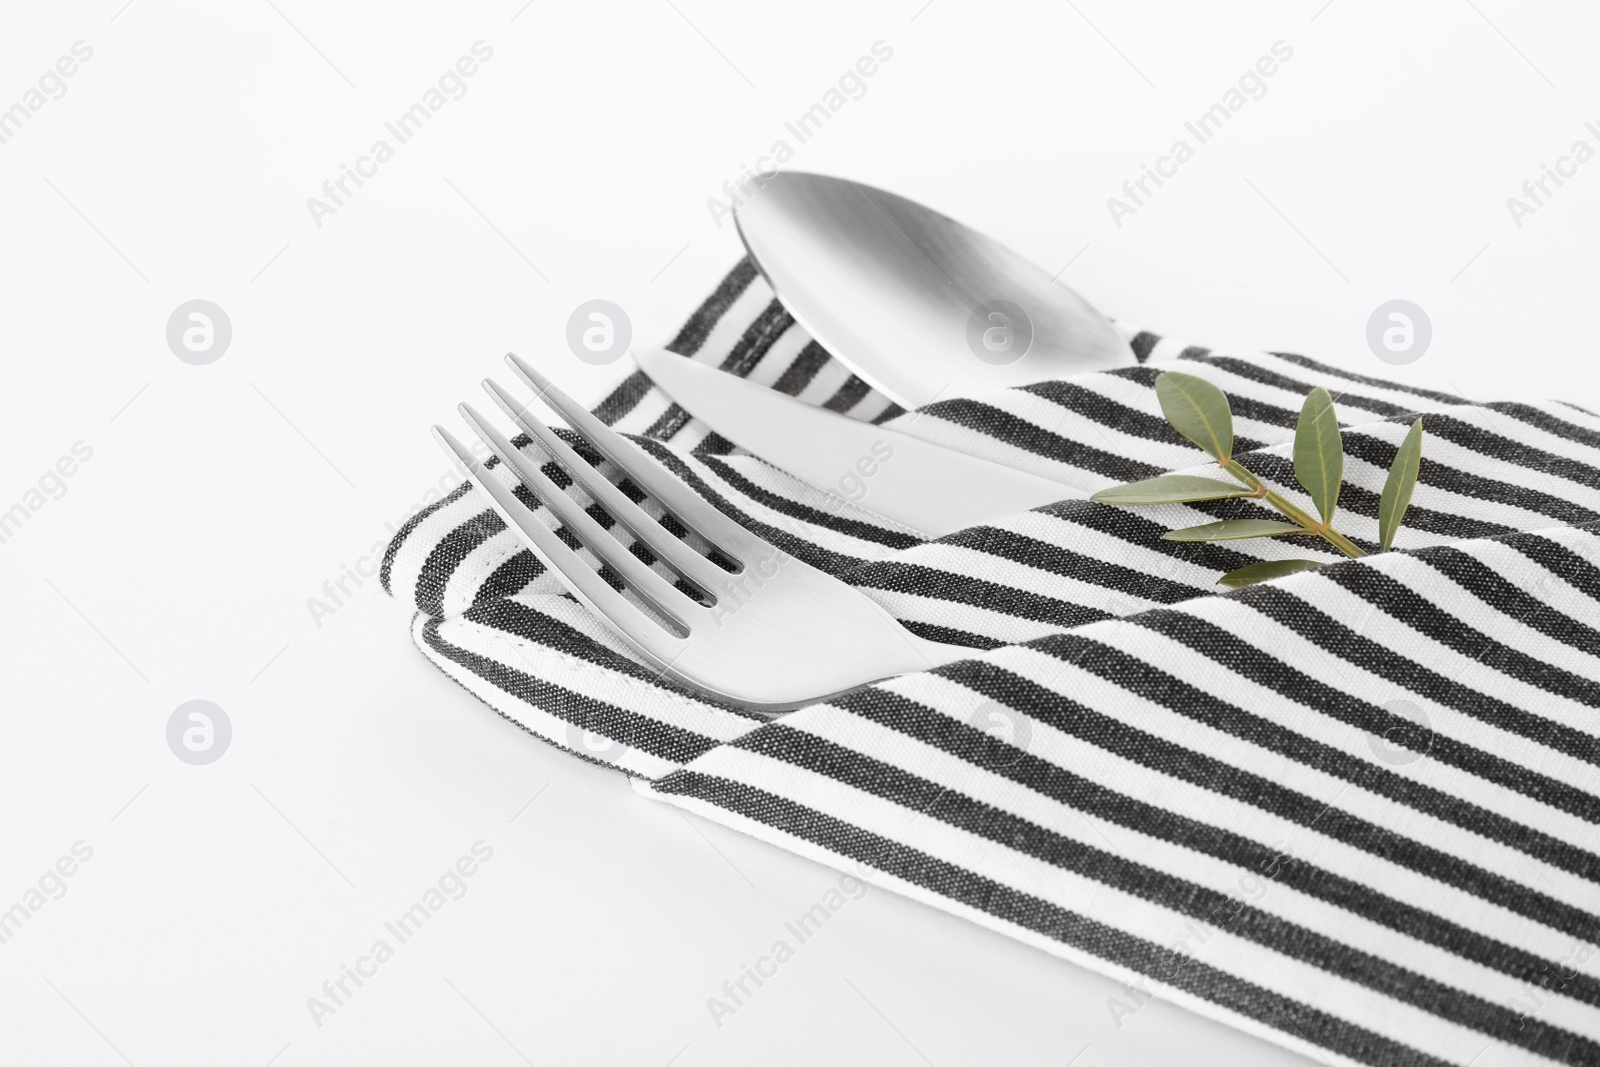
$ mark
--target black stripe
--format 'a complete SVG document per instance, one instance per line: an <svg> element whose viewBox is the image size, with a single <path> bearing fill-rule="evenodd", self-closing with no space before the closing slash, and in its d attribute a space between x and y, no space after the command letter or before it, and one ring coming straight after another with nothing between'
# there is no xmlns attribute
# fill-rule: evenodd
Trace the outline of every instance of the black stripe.
<svg viewBox="0 0 1600 1067"><path fill-rule="evenodd" d="M840 576L854 586L897 592L980 608L1012 617L1064 627L1071 627L1111 618L1109 614L1099 609L940 569L894 560L885 560L866 564Z"/></svg>
<svg viewBox="0 0 1600 1067"><path fill-rule="evenodd" d="M1262 585L1241 591L1233 598L1357 669L1393 682L1399 690L1414 692L1485 723L1582 761L1600 766L1600 739L1468 687L1468 672L1450 679L1421 662L1369 638L1280 587ZM1505 661L1492 666L1531 685L1539 685L1580 702L1596 694L1595 682L1539 665L1441 610L1397 580L1368 566L1328 567L1319 574L1406 625L1488 667L1484 654L1492 649ZM1594 822L1600 822L1600 799L1447 737L1435 736L1428 755ZM1352 717L1336 716L1379 736L1395 724L1391 717L1262 653L1252 677L1299 701L1318 693L1325 699L1314 704L1334 715L1335 702L1346 702ZM1182 640L1198 651L1211 638L1212 623L1196 623ZM1213 646L1216 658L1237 652L1246 642L1230 635L1223 644ZM1559 684L1558 673L1571 680L1571 691ZM1156 619L1155 626L1163 632L1173 628Z"/></svg>
<svg viewBox="0 0 1600 1067"><path fill-rule="evenodd" d="M1159 335L1146 331L1139 331L1128 343L1138 363L1143 363L1148 360L1152 352L1161 339Z"/></svg>
<svg viewBox="0 0 1600 1067"><path fill-rule="evenodd" d="M1310 828L1323 835L1479 897L1578 938L1591 939L1596 921L1583 911L1385 826L1375 824L1242 767L1192 750L1111 717L984 660L964 660L936 672L976 692L1128 760ZM1227 703L1120 650L1073 635L1058 635L1027 642L1027 646L1083 669L1163 707L1448 822L1482 834L1486 821L1509 822L1478 806L1352 758L1330 746ZM1577 851L1548 837L1554 846Z"/></svg>
<svg viewBox="0 0 1600 1067"><path fill-rule="evenodd" d="M867 541L898 549L911 547L924 542L918 537L810 507L756 485L721 457L700 457L706 466L738 493L781 514ZM648 438L629 436L719 510L755 533L797 555L803 551L814 557L806 560L835 575L865 562L859 558L846 556L797 539L790 533L754 519L717 491L686 464L681 457L662 444Z"/></svg>
<svg viewBox="0 0 1600 1067"><path fill-rule="evenodd" d="M1513 439L1488 428L1446 414L1430 414L1424 420L1426 432L1481 455L1564 479L1592 489L1600 489L1600 469L1567 456L1558 455ZM1543 493L1525 490L1539 499L1549 501L1545 513L1559 516L1574 515L1573 522L1595 521L1600 515ZM1498 490L1503 485L1508 490L1519 488L1499 481L1485 478L1485 482Z"/></svg>
<svg viewBox="0 0 1600 1067"><path fill-rule="evenodd" d="M691 453L698 457L711 456L727 456L735 452L738 446L713 430L708 430L699 443L694 446Z"/></svg>
<svg viewBox="0 0 1600 1067"><path fill-rule="evenodd" d="M484 542L505 530L505 524L494 510L487 509L464 520L436 542L427 557L419 573L415 595L417 606L427 614L438 617L443 615L443 597L451 577L468 555Z"/></svg>
<svg viewBox="0 0 1600 1067"><path fill-rule="evenodd" d="M790 328L795 325L795 321L779 301L773 300L750 324L719 365L722 370L744 377L762 360L779 337Z"/></svg>
<svg viewBox="0 0 1600 1067"><path fill-rule="evenodd" d="M1125 541L1130 545L1170 558L1175 562L1221 574L1259 561L1259 557L1244 554L1221 543L1181 543L1163 539L1170 527L1143 517L1137 509L1116 507L1081 499L1068 499L1033 510ZM1258 517L1268 513L1258 503L1235 500L1189 505L1199 510L1228 517ZM1066 569L1073 560L1068 555L1054 562L1066 573L1094 581L1093 575L1114 564L1084 555L1085 571ZM1046 543L1033 558L1018 556L1019 560L1046 570L1056 569L1045 553L1063 553L1071 550ZM1322 541L1303 538L1295 540L1297 550L1308 553L1322 553L1344 558L1336 549ZM973 528L950 535L956 542L990 542L989 528ZM1179 582L1192 593L1215 591L1210 587L1191 587ZM998 554L1006 554L1004 537L994 541ZM1153 584L1149 588L1164 588Z"/></svg>
<svg viewBox="0 0 1600 1067"><path fill-rule="evenodd" d="M870 421L876 425L882 425L903 414L907 411L896 403L890 402L886 408Z"/></svg>
<svg viewBox="0 0 1600 1067"><path fill-rule="evenodd" d="M1234 598L1360 669L1395 683L1396 694L1413 693L1537 740L1576 732L1477 692L1355 633L1281 588L1263 584L1232 594ZM1167 608L1133 615L1130 621L1162 634L1239 675L1368 735L1379 737L1396 728L1416 737L1415 727L1402 717L1295 669L1267 651L1205 619ZM1437 731L1426 734L1426 757L1593 823L1600 823L1600 797ZM1588 879L1600 882L1600 856L1562 843L1540 858ZM1512 839L1526 839L1532 849L1554 839L1487 811L1476 818L1502 820ZM1478 832L1476 823L1463 827Z"/></svg>
<svg viewBox="0 0 1600 1067"><path fill-rule="evenodd" d="M1442 412L1423 416L1427 433L1480 455L1562 477L1592 488L1600 488L1600 469L1535 448ZM1545 492L1466 471L1424 455L1419 482L1477 500L1505 503L1571 524L1600 520L1600 513ZM1407 524L1455 538L1492 536L1509 528L1497 524L1470 520L1440 512L1407 511ZM1392 464L1398 446L1358 429L1344 438L1346 454L1385 470ZM1236 416L1289 429L1299 421L1296 411L1232 394L1230 404ZM1346 484L1341 505L1360 514L1376 517L1378 494ZM1417 413L1379 402L1363 402L1393 422L1411 422ZM1287 458L1262 456L1259 462L1275 464L1273 480L1292 486L1292 464ZM1309 386L1286 379L1276 383L1285 388ZM1352 395L1339 400L1348 406L1361 406ZM1218 364L1238 361L1219 359L1207 361Z"/></svg>
<svg viewBox="0 0 1600 1067"><path fill-rule="evenodd" d="M1531 533L1525 536L1509 539L1504 542L1594 600L1600 601L1600 568L1567 546L1543 535ZM1595 534L1600 534L1600 524L1582 524L1572 528L1589 534L1592 541ZM1600 654L1600 649L1590 649L1592 653Z"/></svg>
<svg viewBox="0 0 1600 1067"><path fill-rule="evenodd" d="M677 435L693 418L692 414L674 401L669 403L661 415L644 430L644 435L658 440L669 441Z"/></svg>
<svg viewBox="0 0 1600 1067"><path fill-rule="evenodd" d="M747 328L728 356L721 361L720 369L741 376L747 376L767 353L773 343L795 322L778 301L773 300ZM647 436L666 441L670 440L691 421L693 415L675 402L644 432Z"/></svg>
<svg viewBox="0 0 1600 1067"><path fill-rule="evenodd" d="M431 619L424 624L423 641L440 656L450 661L458 670L476 675L528 706L542 710L585 731L591 731L645 752L669 758L653 750L662 747L658 723L648 718L507 668L497 660L481 656L451 644L438 635L437 630L443 620ZM604 765L581 750L544 736L499 709L489 705L498 714L534 737L559 747L570 754ZM466 689L476 699L482 699L476 692Z"/></svg>
<svg viewBox="0 0 1600 1067"><path fill-rule="evenodd" d="M465 657L469 662L473 658L471 654L444 641L438 636L437 629L444 620L430 619L423 623L419 634L413 634L416 639L450 661L451 667L443 666L430 656L424 654L425 660L470 697L483 703L505 720L539 741L560 748L569 755L604 766L610 765L582 752L559 745L554 741L534 731L523 723L485 701L462 681L460 672L477 673L471 669L470 663L458 657ZM494 663L479 657L478 660L485 664ZM562 699L558 694L557 701Z"/></svg>
<svg viewBox="0 0 1600 1067"><path fill-rule="evenodd" d="M636 370L621 381L591 412L606 426L613 426L633 410L652 389L654 382L641 370Z"/></svg>
<svg viewBox="0 0 1600 1067"><path fill-rule="evenodd" d="M1581 703L1600 708L1600 681L1584 678L1533 657L1467 625L1407 588L1393 604L1407 623L1447 645L1525 683L1546 689ZM1554 640L1590 654L1600 652L1600 631L1560 612L1505 579L1482 562L1460 550L1450 547L1415 553L1415 557L1452 580L1483 603ZM1589 755L1580 757L1595 762L1600 758L1600 748L1592 748ZM1417 604L1416 615L1405 605Z"/></svg>
<svg viewBox="0 0 1600 1067"><path fill-rule="evenodd" d="M972 648L985 651L1003 646L1006 642L967 631L932 623L902 619L898 622L906 630L930 641Z"/></svg>
<svg viewBox="0 0 1600 1067"><path fill-rule="evenodd" d="M710 333L737 299L758 275L753 263L746 257L733 267L714 291L689 318L671 342L665 346L668 350L691 358L702 347ZM611 426L633 410L653 387L653 381L641 370L636 370L622 381L593 410L593 414L606 425ZM681 422L671 430L681 428Z"/></svg>
<svg viewBox="0 0 1600 1067"><path fill-rule="evenodd" d="M480 515L453 530L434 547L418 579L419 599L425 589L430 599L418 603L431 614L442 615L442 595L456 571L476 546L505 528L497 514L491 511L483 513L493 517L493 523L478 528L472 525L485 517ZM558 525L553 532L572 552L593 557L597 574L620 593L628 587L624 579L565 524ZM560 426L554 430L601 476L602 456L572 430ZM540 463L540 470L563 493L574 485L573 475L551 458ZM535 513L548 506L521 480L511 487L514 497ZM583 509L603 529L610 531L617 526L615 518L593 499ZM656 565L659 559L643 542L631 538L623 547L646 565ZM692 599L699 599L699 592L669 568L662 576L673 582L679 590ZM626 477L615 485L636 504L644 501L647 495ZM669 516L662 520L663 527L681 538L687 532ZM510 583L518 573L529 573L526 564L518 563L500 579ZM510 442L524 452L532 443L530 436L521 433ZM474 601L496 594L480 586ZM580 502L569 494L565 494L574 505Z"/></svg>
<svg viewBox="0 0 1600 1067"><path fill-rule="evenodd" d="M979 432L1011 446L1053 460L1123 481L1141 480L1165 472L1165 468L1094 447L1086 442L1064 437L1017 416L976 400L953 399L936 402L921 409L923 413ZM1237 443L1241 449L1259 447L1256 442L1239 439ZM1174 430L1167 429L1173 443L1183 443Z"/></svg>
<svg viewBox="0 0 1600 1067"><path fill-rule="evenodd" d="M545 567L530 550L523 549L510 556L492 572L479 588L474 597L474 603L510 596L518 593L545 572Z"/></svg>
<svg viewBox="0 0 1600 1067"><path fill-rule="evenodd" d="M1446 538L1461 540L1502 536L1518 532L1515 528L1500 523L1470 518L1462 514L1423 507L1414 503L1405 513L1404 526ZM1424 456L1421 462L1420 482L1429 486L1486 499L1496 499L1494 492L1485 484L1487 480L1442 465ZM1286 488L1298 486L1291 458L1271 452L1255 452L1234 458L1258 477ZM1347 482L1342 485L1339 504L1342 510L1376 519L1382 494ZM1360 455L1365 451L1361 434L1345 438L1347 452ZM1378 542L1352 535L1351 540L1370 555L1379 552ZM1392 454L1396 446L1376 442ZM1511 486L1505 486L1505 493L1515 492Z"/></svg>
<svg viewBox="0 0 1600 1067"><path fill-rule="evenodd" d="M733 746L780 760L894 803L1015 852L1222 929L1235 936L1463 1026L1564 1061L1581 1063L1590 1052L1600 1057L1600 1046L1569 1032L1525 1018L1513 1010L1445 984L1192 881L1104 849L1072 839L1032 821L823 738L776 724L744 734ZM847 710L875 696L870 692L839 701ZM972 729L974 747L984 744L984 735Z"/></svg>
<svg viewBox="0 0 1600 1067"><path fill-rule="evenodd" d="M557 685L451 643L437 632L443 621L430 619L424 626L424 638L430 648L514 698L555 717L656 756L682 764L721 744L716 740ZM550 616L539 615L535 618L499 618L503 614L533 612L514 601L500 599L470 609L467 619L620 673L641 678L664 689L673 689L657 672L646 672ZM753 717L734 708L723 708L744 718ZM624 662L635 670L620 670ZM700 703L713 704L696 695Z"/></svg>
<svg viewBox="0 0 1600 1067"><path fill-rule="evenodd" d="M1507 505L1550 518L1564 524L1578 524L1600 520L1600 514L1560 497L1533 488L1473 473L1424 455L1420 462L1419 483L1471 499ZM1456 539L1493 537L1518 531L1501 523L1469 519L1453 513L1426 509L1406 511L1405 524ZM1373 435L1357 432L1344 437L1345 453L1385 470L1391 465L1398 447ZM1339 499L1342 507L1376 518L1380 494L1346 483ZM1435 435L1447 440L1451 438L1447 417L1435 414L1424 417L1425 432L1445 431ZM1288 459L1278 461L1282 470L1293 470Z"/></svg>
<svg viewBox="0 0 1600 1067"><path fill-rule="evenodd" d="M824 408L841 413L847 413L871 392L871 386L864 380L852 374L836 392L823 403Z"/></svg>
<svg viewBox="0 0 1600 1067"><path fill-rule="evenodd" d="M699 351L714 328L732 305L757 276L758 271L749 257L744 257L733 267L710 296L695 311L666 348L681 355L691 357Z"/></svg>
<svg viewBox="0 0 1600 1067"><path fill-rule="evenodd" d="M1058 802L1133 831L1212 856L1248 872L1265 871L1265 880L1274 880L1401 933L1530 983L1546 980L1551 964L1534 954L1387 895L1371 887L1241 835L1103 786L1023 749L1004 744L975 727L891 691L873 687L833 701L854 714L1008 778ZM1582 973L1563 982L1561 994L1600 1007L1600 979ZM843 780L829 765L822 773ZM754 741L738 741L739 747L754 747Z"/></svg>
<svg viewBox="0 0 1600 1067"><path fill-rule="evenodd" d="M1557 417L1539 407L1528 404L1509 401L1495 401L1482 406L1527 424L1559 438L1569 439L1593 448L1600 448L1600 432Z"/></svg>
<svg viewBox="0 0 1600 1067"><path fill-rule="evenodd" d="M1286 375L1256 363L1234 357L1212 355L1199 361L1254 383L1303 395L1310 393L1316 387L1313 383ZM1347 407L1370 411L1382 417L1400 416L1409 412L1414 416L1415 410L1391 402L1347 390L1338 393L1337 402ZM1262 419L1280 425L1294 425L1298 419L1298 409L1286 409L1255 398L1249 398L1230 393L1230 403L1237 413L1250 403L1257 404L1284 415Z"/></svg>
<svg viewBox="0 0 1600 1067"><path fill-rule="evenodd" d="M1420 482L1474 499L1507 503L1569 524L1600 520L1600 513L1544 492L1463 471L1424 456ZM1600 469L1525 445L1448 415L1435 413L1425 417L1425 428L1431 434L1478 453L1560 476L1587 486L1600 487ZM1146 440L1180 445L1186 442L1160 417L1129 407L1071 382L1044 382L1022 388L1117 431ZM1418 507L1407 514L1407 525L1452 538L1493 536L1508 531L1506 526ZM1236 417L1289 430L1298 423L1298 411L1234 393L1229 400ZM1314 386L1231 357L1209 357L1202 361L1245 378L1289 391L1308 393ZM1398 447L1374 436L1357 432L1346 437L1346 453L1384 469L1391 464ZM1297 485L1289 458L1259 454L1249 468L1284 485ZM926 410L1008 442L1012 438L1000 420L977 413L950 419L937 403ZM1373 518L1377 515L1379 494L1346 484L1340 500L1347 509ZM1390 421L1408 421L1415 415L1396 405L1345 394L1340 403L1374 411ZM1059 437L1031 450L1058 460L1085 446ZM1270 443L1239 438L1234 451L1241 462ZM1134 478L1073 459L1074 465L1128 481ZM1142 380L1120 371L1119 376L1154 384L1154 372Z"/></svg>
<svg viewBox="0 0 1600 1067"><path fill-rule="evenodd" d="M1187 442L1160 416L1122 403L1072 380L1052 380L1020 387L1020 391L1038 396L1062 408L1122 434L1157 443L1187 446ZM1139 374L1119 373L1117 377L1138 382L1150 388L1153 396L1154 371Z"/></svg>
<svg viewBox="0 0 1600 1067"><path fill-rule="evenodd" d="M643 435L625 435L666 466L677 477L738 524L832 574L841 573L864 562L860 559L821 548L786 531L757 521L716 490L662 442ZM784 515L898 549L921 543L921 538L810 508L759 487L719 457L708 456L696 457L749 501L764 502ZM565 427L556 430L585 461L598 468L605 460L590 444ZM627 477L615 484L637 504L649 496ZM560 488L571 484L570 476L556 464L546 463L544 470ZM682 539L690 532L670 512L660 520L664 527ZM636 540L629 549L644 562L653 564L657 558ZM609 529L614 520L596 505L588 510L597 522ZM523 485L514 488L531 508L540 506ZM575 551L582 547L563 526L557 532L567 538ZM679 583L686 595L694 596L692 589ZM512 442L521 445L529 440L523 435ZM710 554L714 562L722 558L714 549ZM623 588L619 580L608 579L615 588ZM600 568L603 576L612 573L606 568ZM724 560L725 570L733 567Z"/></svg>
<svg viewBox="0 0 1600 1067"><path fill-rule="evenodd" d="M678 590L691 599L701 600L701 591L684 579L642 541L638 539L608 511L585 492L591 501L583 510L603 529L613 534L629 553L675 585ZM569 429L557 428L556 432L571 444L580 457L604 477L601 467L604 460L591 444ZM541 470L563 491L575 483L569 472L552 461L544 464ZM634 503L643 506L649 495L627 476L615 483L617 489ZM657 520L664 530L681 540L687 540L689 532L671 513L663 513ZM607 564L601 563L597 570L608 583L620 592L629 584ZM564 525L556 529L557 535L576 552L582 553L586 547L573 531ZM713 563L721 559L720 554L711 552ZM598 562L601 558L590 548L589 552ZM526 502L534 501L531 491Z"/></svg>
<svg viewBox="0 0 1600 1067"><path fill-rule="evenodd" d="M1118 593L1161 604L1173 604L1213 590L1153 574L1148 567L1126 566L1056 544L992 526L973 526L946 536L938 542L980 552L1049 573L1059 574ZM1041 510L1055 517L1091 528L1198 568L1216 568L1225 572L1256 561L1245 555L1218 543L1188 545L1161 539L1167 528L1144 518L1130 510L1109 508L1083 501L1065 501ZM1187 550L1199 549L1198 555Z"/></svg>
<svg viewBox="0 0 1600 1067"><path fill-rule="evenodd" d="M469 622L535 643L621 675L657 686L669 692L686 693L658 670L621 655L564 622L516 600L502 599L476 604L462 616ZM690 731L661 726L680 748L651 750L664 757L686 762L718 744ZM713 707L728 707L695 692L690 701ZM502 662L508 678L529 677ZM624 734L608 734L613 739L632 744ZM759 718L750 712L738 711L742 718ZM563 716L590 729L586 723Z"/></svg>
<svg viewBox="0 0 1600 1067"><path fill-rule="evenodd" d="M1365 376L1316 361L1301 355L1283 352L1270 352L1269 355L1323 375L1331 376L1390 392L1404 393L1450 405L1470 405L1471 401L1461 396L1408 385L1395 381Z"/></svg>
<svg viewBox="0 0 1600 1067"><path fill-rule="evenodd" d="M386 594L394 595L390 582L393 563L400 547L416 528L428 517L438 510L463 496L471 487L471 482L463 482L439 500L427 505L416 512L397 530L386 548L380 569L380 583Z"/></svg>
<svg viewBox="0 0 1600 1067"><path fill-rule="evenodd" d="M782 373L771 387L775 390L788 396L798 396L833 358L815 340L807 342L798 355Z"/></svg>
<svg viewBox="0 0 1600 1067"><path fill-rule="evenodd" d="M780 796L743 784L686 770L667 775L653 787L659 792L699 799L855 861L865 863L930 892L1211 1001L1229 1011L1360 1062L1387 1067L1449 1067L1445 1062L1218 968L1003 885L964 868L867 831Z"/></svg>

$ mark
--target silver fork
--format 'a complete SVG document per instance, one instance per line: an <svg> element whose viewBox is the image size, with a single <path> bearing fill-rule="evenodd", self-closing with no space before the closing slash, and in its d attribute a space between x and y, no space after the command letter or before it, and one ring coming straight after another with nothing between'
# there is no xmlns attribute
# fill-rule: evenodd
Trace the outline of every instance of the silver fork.
<svg viewBox="0 0 1600 1067"><path fill-rule="evenodd" d="M951 663L974 654L972 649L929 641L911 633L862 592L792 556L728 518L633 443L613 431L520 358L507 355L512 370L581 437L680 522L734 563L731 573L670 532L490 378L482 384L499 407L645 548L703 595L693 598L636 556L467 403L457 408L474 431L583 546L611 569L646 610L614 588L446 429L434 426L435 437L456 458L503 519L576 598L607 624L637 653L669 677L716 700L763 713L775 713L822 700L873 681Z"/></svg>

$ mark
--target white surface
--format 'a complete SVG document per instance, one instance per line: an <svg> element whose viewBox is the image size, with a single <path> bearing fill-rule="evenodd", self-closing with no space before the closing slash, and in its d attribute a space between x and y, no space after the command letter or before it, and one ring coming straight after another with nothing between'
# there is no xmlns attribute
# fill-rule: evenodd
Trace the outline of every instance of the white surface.
<svg viewBox="0 0 1600 1067"><path fill-rule="evenodd" d="M778 1063L1270 1063L1287 1054L1158 1002L1113 1025L1115 984L878 890L850 906L720 1029L705 1004L835 880L830 871L635 796L623 779L537 743L466 696L409 648L405 609L368 584L317 626L306 602L378 544L448 469L426 432L515 348L581 395L595 396L617 369L581 365L562 343L569 311L596 296L627 307L640 341L662 341L739 254L732 225L714 226L705 203L881 39L895 54L790 164L848 175L918 198L1013 243L1112 315L1218 346L1275 347L1483 397L1551 394L1600 403L1590 349L1600 162L1589 163L1518 229L1504 202L1583 137L1600 76L1586 55L1596 16L1577 5L1311 3L1226 5L798 4L352 4L107 1L0 9L0 109L81 39L95 53L0 151L0 510L12 506L80 439L94 454L0 549L4 697L0 749L0 909L81 839L94 854L0 951L0 1056L14 1064ZM318 1029L305 1003L480 838L495 849L468 887ZM494 58L338 212L315 226L304 203L481 38ZM1105 205L1279 39L1294 58L1121 229ZM1412 367L1385 368L1363 342L1368 313L1396 296L1428 309L1434 347ZM232 317L233 346L209 367L180 363L163 339L171 310L194 297L217 301ZM234 723L232 748L210 767L180 763L164 741L168 715L194 697L218 702Z"/></svg>

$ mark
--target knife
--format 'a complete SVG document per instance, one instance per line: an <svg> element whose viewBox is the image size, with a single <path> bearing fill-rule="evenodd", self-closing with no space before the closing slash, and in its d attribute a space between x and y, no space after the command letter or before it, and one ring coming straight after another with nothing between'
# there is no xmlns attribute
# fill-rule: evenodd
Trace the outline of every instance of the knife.
<svg viewBox="0 0 1600 1067"><path fill-rule="evenodd" d="M1088 497L1087 491L820 408L664 349L636 348L633 353L641 369L674 401L728 440L817 487L933 538L1063 499Z"/></svg>

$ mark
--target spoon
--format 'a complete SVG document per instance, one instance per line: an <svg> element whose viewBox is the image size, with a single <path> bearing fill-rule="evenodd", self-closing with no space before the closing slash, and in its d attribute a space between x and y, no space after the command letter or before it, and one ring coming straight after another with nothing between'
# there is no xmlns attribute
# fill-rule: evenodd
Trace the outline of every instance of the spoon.
<svg viewBox="0 0 1600 1067"><path fill-rule="evenodd" d="M781 172L762 179L758 192L735 210L735 224L748 252L788 312L823 347L871 385L903 407L915 409L931 401L1131 364L1130 348L1095 308L1033 263L988 236L905 198L854 181L801 172Z"/></svg>

